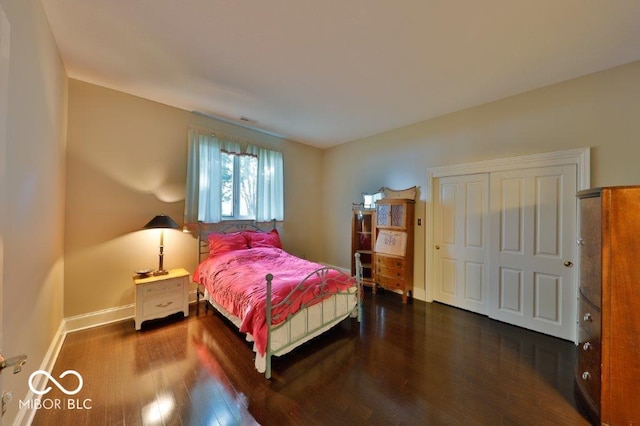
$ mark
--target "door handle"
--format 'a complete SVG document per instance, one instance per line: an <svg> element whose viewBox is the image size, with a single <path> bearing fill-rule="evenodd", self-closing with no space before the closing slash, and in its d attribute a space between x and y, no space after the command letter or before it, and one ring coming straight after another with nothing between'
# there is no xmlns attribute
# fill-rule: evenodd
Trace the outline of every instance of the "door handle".
<svg viewBox="0 0 640 426"><path fill-rule="evenodd" d="M573 265L574 264L570 261L564 261L563 265L566 267L572 267Z"/></svg>
<svg viewBox="0 0 640 426"><path fill-rule="evenodd" d="M439 245L435 245L435 249L438 250L440 249L440 246Z"/></svg>
<svg viewBox="0 0 640 426"><path fill-rule="evenodd" d="M26 362L28 356L23 354L10 358L6 359L0 354L0 372L6 368L10 367L14 367L13 374L16 374L20 372L22 367Z"/></svg>

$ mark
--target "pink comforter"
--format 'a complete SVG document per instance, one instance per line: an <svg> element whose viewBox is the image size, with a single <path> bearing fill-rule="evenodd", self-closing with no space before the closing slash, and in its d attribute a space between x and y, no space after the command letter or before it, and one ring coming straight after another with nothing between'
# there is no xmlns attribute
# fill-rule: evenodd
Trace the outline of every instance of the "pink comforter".
<svg viewBox="0 0 640 426"><path fill-rule="evenodd" d="M272 305L277 304L293 291L297 284L314 271L323 267L323 265L298 258L280 249L274 248L251 248L253 249L231 251L207 258L195 270L194 281L204 285L214 301L241 320L240 332L252 334L255 342L256 350L260 355L264 355L266 350L266 274L271 273L274 277L272 283ZM324 280L324 289L320 291L319 277L314 275L308 282L313 291L298 291L291 304L272 310L273 325L283 322L289 313L295 313L302 305L321 293L344 290L356 284L351 280L345 283L345 276L336 270L329 270L329 279Z"/></svg>

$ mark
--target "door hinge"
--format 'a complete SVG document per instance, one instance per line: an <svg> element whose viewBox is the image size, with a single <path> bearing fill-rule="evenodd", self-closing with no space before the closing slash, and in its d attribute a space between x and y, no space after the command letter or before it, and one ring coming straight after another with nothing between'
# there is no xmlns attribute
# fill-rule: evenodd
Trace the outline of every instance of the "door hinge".
<svg viewBox="0 0 640 426"><path fill-rule="evenodd" d="M5 414L7 408L7 404L13 400L13 392L8 391L10 392L6 392L2 395L1 402L1 415Z"/></svg>

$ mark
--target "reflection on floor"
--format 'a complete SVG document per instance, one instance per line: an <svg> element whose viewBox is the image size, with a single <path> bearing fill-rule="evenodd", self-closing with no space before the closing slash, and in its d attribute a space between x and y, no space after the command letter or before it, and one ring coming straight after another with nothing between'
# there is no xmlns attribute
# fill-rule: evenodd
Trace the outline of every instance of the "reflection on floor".
<svg viewBox="0 0 640 426"><path fill-rule="evenodd" d="M58 378L65 370L74 369L83 375L84 387L74 398L79 401L90 400L90 409L38 409L33 425L97 424L116 425L145 424L222 425L279 424L519 424L588 424L576 408L573 393L573 370L576 361L574 344L493 321L488 318L439 304L416 301L403 305L398 295L382 292L375 296L366 292L363 323L348 318L330 331L281 358L274 359L272 380L267 380L254 369L252 347L221 315L201 310L197 317L194 306L188 319L173 318L145 323L142 331L136 332L132 320L69 334L51 376ZM70 398L53 385L52 391L43 398L60 399ZM58 379L64 387L74 388L73 377Z"/></svg>

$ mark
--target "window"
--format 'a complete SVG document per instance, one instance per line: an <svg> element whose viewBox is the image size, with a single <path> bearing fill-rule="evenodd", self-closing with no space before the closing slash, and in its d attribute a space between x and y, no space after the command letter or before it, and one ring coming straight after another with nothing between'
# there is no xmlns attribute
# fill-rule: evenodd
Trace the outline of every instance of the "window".
<svg viewBox="0 0 640 426"><path fill-rule="evenodd" d="M240 155L231 153L221 152L221 217L227 219L256 219L257 166L258 162L257 157L246 155Z"/></svg>
<svg viewBox="0 0 640 426"><path fill-rule="evenodd" d="M206 222L217 222L227 219L250 219L258 221L283 220L283 158L280 152L250 145L243 152L239 144L235 142L220 140L214 135L189 129L189 145L187 175L187 187L185 203L185 223Z"/></svg>

